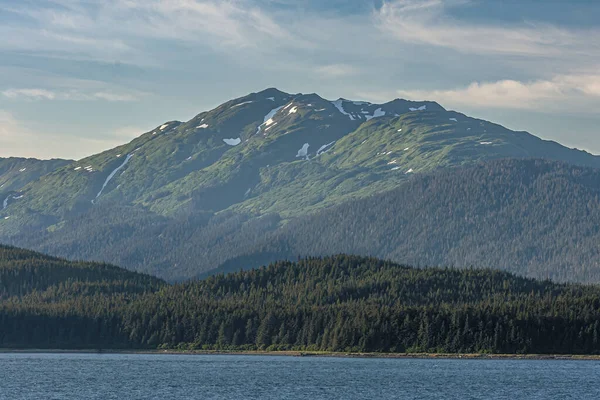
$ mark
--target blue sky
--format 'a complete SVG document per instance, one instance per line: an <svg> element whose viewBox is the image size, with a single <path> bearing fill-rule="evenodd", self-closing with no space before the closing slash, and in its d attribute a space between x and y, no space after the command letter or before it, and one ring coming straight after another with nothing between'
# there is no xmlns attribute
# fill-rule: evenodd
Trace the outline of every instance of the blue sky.
<svg viewBox="0 0 600 400"><path fill-rule="evenodd" d="M387 0L319 0L0 0L0 156L19 156L79 158L124 143L168 120L186 120L229 99L272 86L293 93L316 92L331 100L340 97L384 103L397 97L437 101L448 108L497 122L516 130L525 131L600 155L600 21L600 1L533 0Z"/></svg>

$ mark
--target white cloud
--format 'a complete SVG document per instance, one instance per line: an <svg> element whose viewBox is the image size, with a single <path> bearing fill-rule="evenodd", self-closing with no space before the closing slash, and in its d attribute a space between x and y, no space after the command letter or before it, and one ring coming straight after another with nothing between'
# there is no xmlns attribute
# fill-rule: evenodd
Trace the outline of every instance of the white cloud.
<svg viewBox="0 0 600 400"><path fill-rule="evenodd" d="M101 92L97 92L93 94L93 98L97 99L114 102L126 102L137 101L139 98L135 95L128 93L123 93Z"/></svg>
<svg viewBox="0 0 600 400"><path fill-rule="evenodd" d="M44 100L55 100L84 101L101 100L111 102L129 102L136 101L147 94L139 92L129 92L131 93L106 91L88 92L81 90L68 89L58 90L53 90L34 88L10 88L0 92L3 96L9 99Z"/></svg>
<svg viewBox="0 0 600 400"><path fill-rule="evenodd" d="M38 100L44 99L48 100L52 100L56 98L56 94L54 92L44 89L38 89L34 88L32 89L8 89L1 92L3 96L12 99L23 97Z"/></svg>
<svg viewBox="0 0 600 400"><path fill-rule="evenodd" d="M422 100L426 99L457 106L465 105L470 107L489 108L524 109L555 111L556 110L570 111L595 112L600 95L600 75L561 75L549 80L539 80L528 82L524 82L513 80L504 80L493 82L474 82L466 87L447 90L416 90L408 91L401 90L397 93L403 97Z"/></svg>
<svg viewBox="0 0 600 400"><path fill-rule="evenodd" d="M472 2L464 0L397 0L385 2L374 14L376 22L382 31L390 34L401 42L424 44L448 48L464 53L552 57L563 57L575 55L586 58L590 56L596 59L600 56L592 50L600 48L600 30L596 29L581 30L565 29L542 23L517 24L512 26L484 25L456 20L448 15L447 10L452 7L467 6Z"/></svg>

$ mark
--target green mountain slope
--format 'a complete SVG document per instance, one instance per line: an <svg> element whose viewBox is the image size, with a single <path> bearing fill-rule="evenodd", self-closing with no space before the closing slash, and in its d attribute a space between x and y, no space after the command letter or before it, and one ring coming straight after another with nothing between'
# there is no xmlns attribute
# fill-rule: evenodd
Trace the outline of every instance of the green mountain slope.
<svg viewBox="0 0 600 400"><path fill-rule="evenodd" d="M14 197L20 197L18 191L25 186L54 170L64 166L73 161L56 159L50 160L44 160L20 158L0 158L0 198L3 203L0 208L4 208L16 200Z"/></svg>
<svg viewBox="0 0 600 400"><path fill-rule="evenodd" d="M44 292L0 298L0 348L83 348L184 349L338 351L350 352L537 353L597 354L600 350L600 289L596 286L565 285L531 280L492 270L417 269L371 258L338 255L333 257L307 259L296 262L277 262L265 268L160 288L148 286L146 291L126 290L95 295L70 290L70 285L53 286ZM26 286L38 276L21 275L12 279L14 286ZM136 276L138 283L144 277Z"/></svg>
<svg viewBox="0 0 600 400"><path fill-rule="evenodd" d="M328 101L315 94L287 94L272 88L233 100L184 122L168 122L124 145L56 169L24 186L0 213L0 241L26 246L64 257L116 262L129 268L151 272L170 279L186 278L211 269L238 256L261 253L270 240L264 236L283 229L287 224L315 213L402 187L412 176L506 158L539 158L590 167L600 167L600 157L542 140L525 132L514 132L498 125L446 110L436 103L395 100L382 105L344 100ZM266 251L278 256L284 251L278 248ZM525 265L527 257L512 265ZM377 249L363 249L370 255Z"/></svg>
<svg viewBox="0 0 600 400"><path fill-rule="evenodd" d="M66 217L90 210L96 205L109 202L139 206L157 214L166 216L193 211L219 212L228 208L260 215L275 211L286 218L395 187L411 173L499 158L514 157L540 157L591 166L600 166L600 159L583 152L569 149L522 132L512 132L500 126L445 110L435 103L397 100L380 105L342 100L331 102L314 95L289 95L273 88L228 102L185 123L168 122L127 144L58 169L23 188L22 198L3 213L12 218L1 227L3 232L18 233L23 226L56 229Z"/></svg>

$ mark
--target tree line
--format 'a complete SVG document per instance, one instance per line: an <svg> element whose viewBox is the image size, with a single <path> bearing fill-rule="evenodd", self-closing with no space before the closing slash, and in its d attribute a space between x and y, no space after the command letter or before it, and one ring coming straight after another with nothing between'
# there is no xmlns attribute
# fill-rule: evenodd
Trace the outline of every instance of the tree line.
<svg viewBox="0 0 600 400"><path fill-rule="evenodd" d="M171 285L145 275L127 272L120 276L93 273L63 278L58 283L31 270L29 280L22 274L10 274L5 271L23 268L10 261L12 268L0 267L0 286L5 294L0 303L0 348L170 349L277 350L366 352L521 353L553 353L600 354L600 287L537 281L494 270L438 268L418 269L372 258L339 255L277 262L263 268L218 275L201 280ZM5 288L23 287L17 292Z"/></svg>

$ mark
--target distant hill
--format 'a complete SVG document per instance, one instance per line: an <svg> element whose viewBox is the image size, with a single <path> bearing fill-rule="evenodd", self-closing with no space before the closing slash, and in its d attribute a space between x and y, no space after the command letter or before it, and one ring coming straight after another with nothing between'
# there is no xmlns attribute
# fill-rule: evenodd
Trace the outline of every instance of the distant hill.
<svg viewBox="0 0 600 400"><path fill-rule="evenodd" d="M85 262L73 262L22 249L0 245L0 301L13 297L23 298L28 296L53 295L58 291L71 296L88 296L93 294L140 293L158 288L164 284L160 279L122 269L111 265Z"/></svg>
<svg viewBox="0 0 600 400"><path fill-rule="evenodd" d="M385 226L407 213L417 218L409 224L417 230L395 238L395 251L370 239L390 230L366 224L362 228L344 223L349 232L330 233L336 221L328 220L327 236L304 228L306 221L316 221L337 207L350 207L357 200L373 198L409 185L414 175L436 174L448 169L459 175L461 169L508 158L518 160L542 159L587 168L600 168L600 157L449 110L434 102L396 100L381 104L341 99L331 101L314 94L288 94L272 88L229 101L186 122L168 121L124 145L57 167L5 194L6 204L0 211L0 241L69 258L110 262L170 279L183 279L201 274L240 257L259 255L257 260L328 253L326 244L332 237L347 236L333 247L365 255L389 256L400 261L467 264L475 261L491 267L506 268L540 277L550 276L563 280L597 281L593 251L572 244L565 246L561 230L546 223L556 217L552 212L543 223L561 240L560 249L547 254L548 238L532 224L528 249L511 252L522 239L519 229L510 231L516 235L489 237L488 250L466 236L485 226L485 195L476 198L481 205L472 211L478 225L465 226L434 242L423 238L412 244L413 232L427 234L438 225L449 227L453 214L437 214L437 222L419 215L417 207L428 207L418 199L395 210L399 213L391 218L386 210L372 210L375 215L386 215ZM565 191L555 201L563 206L568 199L582 205L591 200L587 197L574 198ZM447 186L439 186L440 192L426 196L450 197L460 194ZM483 259L484 253L502 248L505 255ZM302 227L304 239L292 238L291 227ZM578 235L588 242L596 236L592 229ZM541 219L548 208L538 211ZM545 188L536 187L540 197ZM507 175L519 172L508 168ZM517 173L515 179L525 179ZM575 269L586 272L570 273Z"/></svg>
<svg viewBox="0 0 600 400"><path fill-rule="evenodd" d="M205 280L158 288L160 282L148 282L146 277L132 274L127 278L122 271L122 290L90 295L84 291L69 290L82 278L77 274L62 284L40 291L0 298L0 348L181 349L339 351L349 352L536 353L598 354L600 350L600 289L596 286L564 285L521 278L504 272L490 270L418 269L370 258L339 255L332 257L307 259L296 262L279 262L261 269L211 277ZM27 287L37 276L32 272L13 279L13 284ZM147 291L138 292L139 287L124 285L127 279L147 286ZM48 276L62 272L54 268Z"/></svg>

